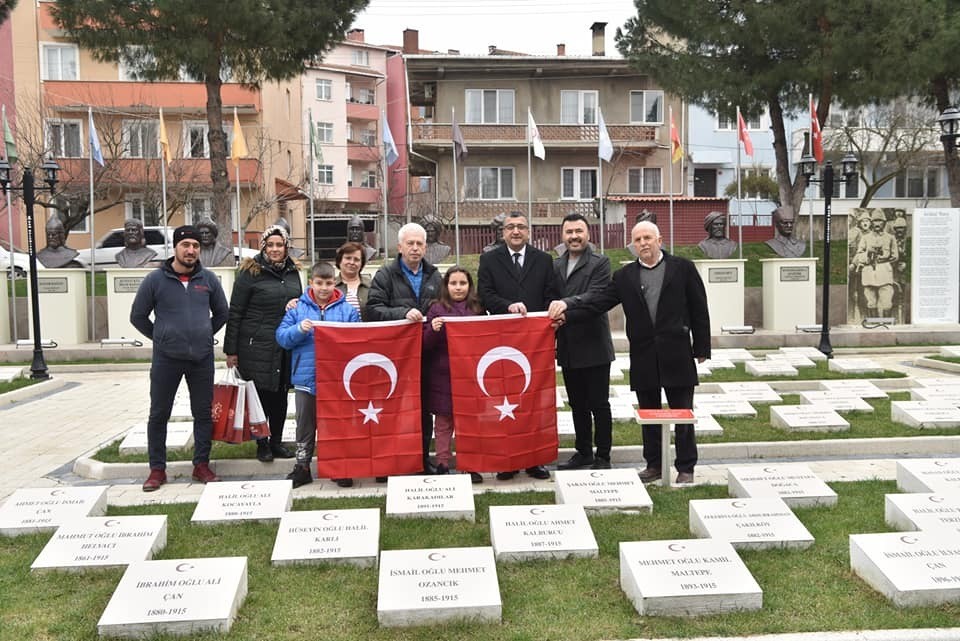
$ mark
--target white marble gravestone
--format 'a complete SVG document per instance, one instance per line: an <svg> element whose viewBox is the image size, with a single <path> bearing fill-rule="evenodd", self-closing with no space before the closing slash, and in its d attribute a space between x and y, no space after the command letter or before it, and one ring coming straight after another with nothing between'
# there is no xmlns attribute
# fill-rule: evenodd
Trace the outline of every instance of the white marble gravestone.
<svg viewBox="0 0 960 641"><path fill-rule="evenodd" d="M30 567L33 571L44 570L79 571L92 568L124 567L133 562L148 560L165 547L167 530L165 515L145 515L139 516L88 517L73 520L60 526Z"/></svg>
<svg viewBox="0 0 960 641"><path fill-rule="evenodd" d="M956 545L956 533L943 530L931 530L906 533L897 532L849 535L849 544L851 569L869 585L892 601L897 607L908 607L934 605L960 602L960 551Z"/></svg>
<svg viewBox="0 0 960 641"><path fill-rule="evenodd" d="M260 480L256 481L216 482L206 484L191 519L192 523L207 524L216 524L228 521L262 521L269 522L278 520L292 507L292 484L290 480Z"/></svg>
<svg viewBox="0 0 960 641"><path fill-rule="evenodd" d="M908 459L897 461L896 466L897 487L904 492L953 494L960 493L960 459Z"/></svg>
<svg viewBox="0 0 960 641"><path fill-rule="evenodd" d="M127 568L98 622L99 636L140 638L163 634L186 636L210 631L225 633L229 631L247 593L247 557L221 557L146 561L131 563Z"/></svg>
<svg viewBox="0 0 960 641"><path fill-rule="evenodd" d="M924 530L947 530L955 534L960 533L960 494L914 493L906 494L885 494L885 522L891 527L901 531Z"/></svg>
<svg viewBox="0 0 960 641"><path fill-rule="evenodd" d="M193 447L193 427L192 422L178 421L169 421L167 427L166 446L168 450L179 450ZM138 423L130 428L118 447L120 455L147 453L147 423Z"/></svg>
<svg viewBox="0 0 960 641"><path fill-rule="evenodd" d="M766 355L766 360L771 361L782 361L798 369L816 367L816 363L806 355L800 354L781 352L773 352Z"/></svg>
<svg viewBox="0 0 960 641"><path fill-rule="evenodd" d="M758 382L733 382L729 383L718 383L719 387L724 393L752 403L776 403L782 400L780 396L768 383Z"/></svg>
<svg viewBox="0 0 960 641"><path fill-rule="evenodd" d="M556 393L556 409L562 409L566 404L566 399L561 391L561 387L557 387L555 391Z"/></svg>
<svg viewBox="0 0 960 641"><path fill-rule="evenodd" d="M637 417L635 405L629 399L623 398L610 398L611 418L618 421L635 421Z"/></svg>
<svg viewBox="0 0 960 641"><path fill-rule="evenodd" d="M822 405L775 405L770 407L770 421L772 426L789 431L804 431L827 432L846 431L850 429L850 424L834 410Z"/></svg>
<svg viewBox="0 0 960 641"><path fill-rule="evenodd" d="M960 407L937 401L891 401L891 420L914 428L923 429L950 428L960 427Z"/></svg>
<svg viewBox="0 0 960 641"><path fill-rule="evenodd" d="M619 546L620 554L620 587L642 616L698 616L740 610L759 610L762 606L762 590L729 542L711 539L681 539L673 540L621 542Z"/></svg>
<svg viewBox="0 0 960 641"><path fill-rule="evenodd" d="M63 524L82 517L105 515L107 503L107 486L63 486L50 488L29 488L16 490L9 496L0 509L0 535L9 536L39 532L51 532Z"/></svg>
<svg viewBox="0 0 960 641"><path fill-rule="evenodd" d="M727 360L735 363L748 361L757 359L749 351L743 348L719 348L711 350L711 358L715 360Z"/></svg>
<svg viewBox="0 0 960 641"><path fill-rule="evenodd" d="M837 495L831 488L812 472L808 465L800 463L773 463L727 467L728 491L732 496L742 498L762 498L779 497L790 507L832 506L837 504Z"/></svg>
<svg viewBox="0 0 960 641"><path fill-rule="evenodd" d="M918 387L910 389L911 400L918 401L925 401L954 406L960 406L960 386L949 386L947 387Z"/></svg>
<svg viewBox="0 0 960 641"><path fill-rule="evenodd" d="M712 375L712 370L708 366L703 363L695 362L696 372L698 377L703 377Z"/></svg>
<svg viewBox="0 0 960 641"><path fill-rule="evenodd" d="M960 346L942 346L940 349L940 355L945 357L952 358L960 358Z"/></svg>
<svg viewBox="0 0 960 641"><path fill-rule="evenodd" d="M575 428L574 426L572 412L568 411L557 411L557 425L558 435L575 435Z"/></svg>
<svg viewBox="0 0 960 641"><path fill-rule="evenodd" d="M382 551L380 560L377 611L378 623L384 627L417 626L460 620L483 623L500 623L502 608L493 549L491 546Z"/></svg>
<svg viewBox="0 0 960 641"><path fill-rule="evenodd" d="M711 394L695 394L693 403L695 412L705 412L714 416L739 417L747 417L756 418L757 412L750 403L732 394Z"/></svg>
<svg viewBox="0 0 960 641"><path fill-rule="evenodd" d="M303 511L285 512L281 518L271 558L273 565L336 563L367 567L376 567L379 552L380 512L378 508Z"/></svg>
<svg viewBox="0 0 960 641"><path fill-rule="evenodd" d="M606 470L588 470L558 471L554 473L555 489L555 499L558 504L582 505L588 513L601 513L617 511L634 512L652 512L653 503L646 489L634 469L615 468Z"/></svg>
<svg viewBox="0 0 960 641"><path fill-rule="evenodd" d="M810 346L804 346L802 347L780 347L778 351L785 354L792 355L799 355L807 358L813 361L826 361L827 359L826 355L814 347Z"/></svg>
<svg viewBox="0 0 960 641"><path fill-rule="evenodd" d="M856 374L879 373L883 371L883 366L871 359L867 358L834 358L828 361L828 370L846 374Z"/></svg>
<svg viewBox="0 0 960 641"><path fill-rule="evenodd" d="M571 557L598 557L598 546L589 521L582 505L568 504L564 505L540 505L490 506L489 513L491 542L497 562L519 561L548 558L560 559Z"/></svg>
<svg viewBox="0 0 960 641"><path fill-rule="evenodd" d="M284 422L282 436L282 441L285 443L296 443L296 419L287 418Z"/></svg>
<svg viewBox="0 0 960 641"><path fill-rule="evenodd" d="M914 378L914 383L921 387L945 388L948 387L960 387L960 376L949 376L947 377L926 377Z"/></svg>
<svg viewBox="0 0 960 641"><path fill-rule="evenodd" d="M730 542L736 549L803 548L811 547L815 539L782 499L776 498L746 498L693 500L689 501L689 530L698 537L718 539Z"/></svg>
<svg viewBox="0 0 960 641"><path fill-rule="evenodd" d="M843 395L833 392L819 390L817 391L803 391L799 392L799 396L801 403L806 404L819 405L827 407L837 412L859 412L870 413L874 412L874 407L869 403L860 397L852 395Z"/></svg>
<svg viewBox="0 0 960 641"><path fill-rule="evenodd" d="M845 395L854 395L864 399L875 399L888 398L888 394L868 380L848 379L840 379L836 380L823 380L819 382L821 388L825 391L839 393Z"/></svg>
<svg viewBox="0 0 960 641"><path fill-rule="evenodd" d="M711 358L704 361L703 365L707 366L710 370L725 369L735 369L735 365L733 361L725 358L716 357L716 349L714 351Z"/></svg>
<svg viewBox="0 0 960 641"><path fill-rule="evenodd" d="M713 415L706 411L698 409L694 411L697 421L695 427L696 434L699 436L722 436L723 432L723 428Z"/></svg>
<svg viewBox="0 0 960 641"><path fill-rule="evenodd" d="M636 392L630 389L629 385L610 385L610 396L628 400L632 403L637 403Z"/></svg>
<svg viewBox="0 0 960 641"><path fill-rule="evenodd" d="M401 518L440 518L475 521L475 507L470 475L461 474L451 475L418 476L392 476L388 478L386 509L386 516Z"/></svg>
<svg viewBox="0 0 960 641"><path fill-rule="evenodd" d="M798 376L798 369L784 359L777 359L775 360L763 360L749 361L745 362L745 369L746 373L754 376L773 377L794 377Z"/></svg>

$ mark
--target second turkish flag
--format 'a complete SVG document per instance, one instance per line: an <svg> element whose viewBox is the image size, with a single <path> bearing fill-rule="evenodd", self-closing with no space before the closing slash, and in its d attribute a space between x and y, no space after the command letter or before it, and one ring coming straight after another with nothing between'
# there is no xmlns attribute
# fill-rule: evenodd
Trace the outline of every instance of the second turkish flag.
<svg viewBox="0 0 960 641"><path fill-rule="evenodd" d="M557 458L556 387L554 331L545 313L525 316L496 316L449 319L445 325L451 366L451 380L458 468L464 470L483 472L516 470L552 462Z"/></svg>

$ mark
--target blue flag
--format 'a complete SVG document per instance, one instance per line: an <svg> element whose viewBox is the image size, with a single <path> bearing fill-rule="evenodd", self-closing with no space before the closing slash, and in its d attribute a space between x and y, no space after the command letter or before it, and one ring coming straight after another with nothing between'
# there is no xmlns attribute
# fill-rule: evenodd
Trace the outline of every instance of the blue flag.
<svg viewBox="0 0 960 641"><path fill-rule="evenodd" d="M92 114L92 109L88 109L89 123L89 138L90 152L93 159L95 161L101 166L105 165L100 142L95 127Z"/></svg>
<svg viewBox="0 0 960 641"><path fill-rule="evenodd" d="M382 141L385 146L385 158L388 165L394 164L399 158L399 154L384 111L382 119Z"/></svg>

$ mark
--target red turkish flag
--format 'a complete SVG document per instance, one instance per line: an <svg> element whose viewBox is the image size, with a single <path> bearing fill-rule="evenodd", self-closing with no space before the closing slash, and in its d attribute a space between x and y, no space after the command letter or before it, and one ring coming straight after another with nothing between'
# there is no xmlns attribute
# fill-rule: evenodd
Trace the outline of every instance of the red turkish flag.
<svg viewBox="0 0 960 641"><path fill-rule="evenodd" d="M738 121L739 139L743 144L745 154L752 157L753 155L753 145L745 122L739 109L737 113Z"/></svg>
<svg viewBox="0 0 960 641"><path fill-rule="evenodd" d="M546 314L538 313L524 317L511 315L447 319L446 328L451 369L451 380L458 467L463 470L482 472L518 470L555 461L558 451L554 331Z"/></svg>
<svg viewBox="0 0 960 641"><path fill-rule="evenodd" d="M322 478L345 478L383 476L412 473L422 469L420 384L422 325L408 320L371 323L314 322L314 340L316 366L317 472Z"/></svg>
<svg viewBox="0 0 960 641"><path fill-rule="evenodd" d="M811 148L812 154L818 163L822 164L824 156L823 147L822 134L820 125L812 97L811 95L810 100L810 120Z"/></svg>

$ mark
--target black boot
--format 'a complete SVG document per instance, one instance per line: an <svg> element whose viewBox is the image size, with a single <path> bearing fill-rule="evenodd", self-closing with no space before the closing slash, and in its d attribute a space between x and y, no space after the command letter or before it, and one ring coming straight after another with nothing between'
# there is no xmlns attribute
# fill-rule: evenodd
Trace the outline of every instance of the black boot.
<svg viewBox="0 0 960 641"><path fill-rule="evenodd" d="M263 463L273 462L274 456L267 438L257 440L257 459Z"/></svg>
<svg viewBox="0 0 960 641"><path fill-rule="evenodd" d="M287 475L287 479L292 481L293 488L295 488L312 483L313 479L308 465L297 463L291 472Z"/></svg>

